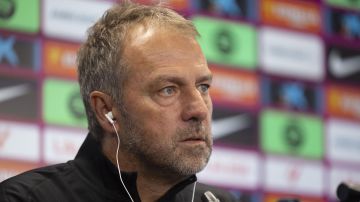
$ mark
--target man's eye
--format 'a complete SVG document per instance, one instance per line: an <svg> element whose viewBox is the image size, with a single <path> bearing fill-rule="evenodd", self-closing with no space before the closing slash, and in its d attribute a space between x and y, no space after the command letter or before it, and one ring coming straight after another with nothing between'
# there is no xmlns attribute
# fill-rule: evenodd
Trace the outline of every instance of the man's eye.
<svg viewBox="0 0 360 202"><path fill-rule="evenodd" d="M166 97L174 95L175 93L176 92L174 87L166 87L162 89L161 90L160 92L162 96L168 96Z"/></svg>
<svg viewBox="0 0 360 202"><path fill-rule="evenodd" d="M198 86L198 90L202 93L207 93L210 87L210 85L206 84L202 84Z"/></svg>

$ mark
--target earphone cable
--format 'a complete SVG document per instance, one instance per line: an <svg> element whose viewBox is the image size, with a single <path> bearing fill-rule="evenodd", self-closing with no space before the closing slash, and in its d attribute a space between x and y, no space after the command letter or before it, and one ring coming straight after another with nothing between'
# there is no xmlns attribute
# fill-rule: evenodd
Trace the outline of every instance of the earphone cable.
<svg viewBox="0 0 360 202"><path fill-rule="evenodd" d="M194 183L192 197L192 202L194 202L194 197L197 183L197 181L194 182Z"/></svg>
<svg viewBox="0 0 360 202"><path fill-rule="evenodd" d="M114 124L112 122L112 125L114 129L117 136L117 143L116 158L117 167L120 179L121 182L131 201L134 202L134 201L131 196L131 195L126 187L124 183L121 175L121 171L120 169L118 157L120 144L120 140L119 135Z"/></svg>

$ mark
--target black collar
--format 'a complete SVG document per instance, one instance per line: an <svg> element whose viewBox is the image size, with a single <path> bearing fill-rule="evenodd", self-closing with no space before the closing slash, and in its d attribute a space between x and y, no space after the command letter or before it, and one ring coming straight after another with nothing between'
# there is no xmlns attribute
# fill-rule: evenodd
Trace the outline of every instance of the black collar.
<svg viewBox="0 0 360 202"><path fill-rule="evenodd" d="M86 138L74 160L74 165L76 166L84 180L91 184L91 186L96 186L99 191L114 199L119 199L128 198L128 196L120 181L117 169L115 165L108 159L103 155L100 144L93 136L89 133ZM124 182L134 201L141 202L137 191L136 184L136 173L121 172L121 175ZM190 184L194 183L197 179L195 175L193 175L173 187L162 197L157 201L170 201L174 198L176 194Z"/></svg>

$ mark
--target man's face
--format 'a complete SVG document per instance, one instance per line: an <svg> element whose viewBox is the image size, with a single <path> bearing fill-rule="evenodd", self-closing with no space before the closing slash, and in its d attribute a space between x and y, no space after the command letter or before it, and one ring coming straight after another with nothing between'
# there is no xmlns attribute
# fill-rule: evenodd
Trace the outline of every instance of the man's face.
<svg viewBox="0 0 360 202"><path fill-rule="evenodd" d="M143 169L164 174L188 175L196 173L203 169L208 161L212 148L211 125L212 104L208 90L211 83L211 73L208 68L206 61L196 40L192 37L187 37L173 31L156 28L145 29L140 26L133 30L131 37L125 48L124 54L131 66L127 81L125 85L122 116L120 124L121 146L136 156Z"/></svg>

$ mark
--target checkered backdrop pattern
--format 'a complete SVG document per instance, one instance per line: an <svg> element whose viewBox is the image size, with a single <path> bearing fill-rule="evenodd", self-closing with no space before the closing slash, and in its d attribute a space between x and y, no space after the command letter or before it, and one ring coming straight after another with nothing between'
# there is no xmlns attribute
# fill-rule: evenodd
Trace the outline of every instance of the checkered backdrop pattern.
<svg viewBox="0 0 360 202"><path fill-rule="evenodd" d="M335 192L338 183L345 180L360 183L360 7L360 1L347 0L164 0L165 4L193 21L201 35L198 39L214 76L211 94L214 104L213 123L212 127L215 143L213 154L207 168L199 174L200 181L230 190L240 201L275 201L281 197L297 197L304 201L336 201ZM32 168L66 161L73 158L86 135L87 122L76 78L76 53L85 36L86 30L108 7L117 2L102 0L26 0L0 0L0 181ZM137 1L146 4L153 2L149 0Z"/></svg>

